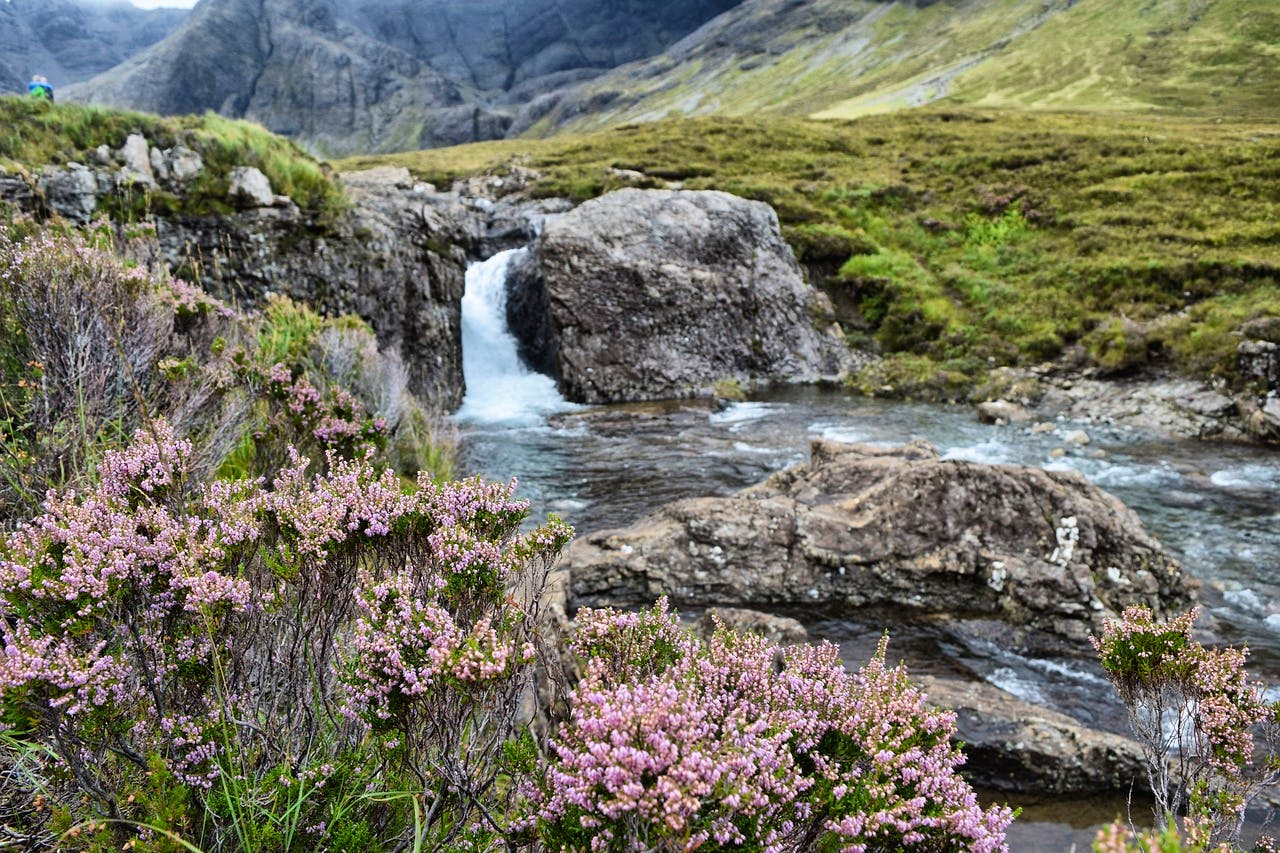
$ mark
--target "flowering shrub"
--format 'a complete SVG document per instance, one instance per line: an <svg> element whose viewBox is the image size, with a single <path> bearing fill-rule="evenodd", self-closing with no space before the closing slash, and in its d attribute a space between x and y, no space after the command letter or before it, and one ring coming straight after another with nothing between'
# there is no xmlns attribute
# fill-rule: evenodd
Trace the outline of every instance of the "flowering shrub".
<svg viewBox="0 0 1280 853"><path fill-rule="evenodd" d="M1159 824L1168 824L1184 811L1189 812L1191 833L1208 849L1238 844L1247 805L1266 787L1280 779L1280 759L1276 748L1280 727L1280 705L1265 700L1261 686L1248 680L1244 667L1247 649L1208 649L1191 638L1192 626L1198 614L1195 610L1160 625L1143 606L1126 609L1120 622L1109 622L1099 638L1091 638L1111 681L1125 705L1145 758Z"/></svg>
<svg viewBox="0 0 1280 853"><path fill-rule="evenodd" d="M431 834L439 842L501 830L503 792L494 785L521 695L530 684L539 598L547 567L570 534L556 522L520 536L526 509L507 488L470 481L436 486L425 477L406 491L392 472L377 472L366 458L346 460L331 455L322 474L308 475L309 461L296 453L269 490L258 480L192 484L185 466L193 448L163 422L137 433L131 448L106 455L94 488L50 497L43 514L10 537L0 569L0 600L7 618L0 628L0 696L11 733L51 748L48 777L67 781L108 817L141 817L129 805L159 771L192 802L174 830L198 832L210 843L257 847L279 834L246 823L242 812L253 803L276 803L286 789L297 792L295 837L315 836L336 819L377 832ZM426 817L387 827L387 799L369 798L365 790L404 792Z"/></svg>
<svg viewBox="0 0 1280 853"><path fill-rule="evenodd" d="M787 648L777 669L779 648L760 637L736 634L721 626L705 645L681 630L664 598L653 610L638 614L583 610L573 649L585 659L586 672L574 691L570 718L556 738L546 768L528 788L537 812L528 822L551 849L636 850L1002 850L1011 813L1006 807L983 810L955 769L964 759L949 743L955 716L929 709L902 669L886 666L884 641L873 659L855 675L844 671L833 645Z"/></svg>

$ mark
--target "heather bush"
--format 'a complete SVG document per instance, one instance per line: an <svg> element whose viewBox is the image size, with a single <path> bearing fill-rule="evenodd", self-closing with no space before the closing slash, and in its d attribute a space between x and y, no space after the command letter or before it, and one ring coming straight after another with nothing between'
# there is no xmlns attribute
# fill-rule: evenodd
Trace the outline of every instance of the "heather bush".
<svg viewBox="0 0 1280 853"><path fill-rule="evenodd" d="M160 416L194 445L188 463L197 482L214 475L271 477L288 463L291 444L321 465L330 449L349 457L376 446L403 475L426 469L442 475L451 471L452 444L406 387L405 371L396 356L379 352L372 331L356 318L328 319L284 299L271 300L261 312L247 314L234 310L192 284L121 261L113 252L115 230L104 223L83 234L39 229L18 240L0 236L0 517L13 521L35 514L48 489L87 483L105 451L125 444L134 430Z"/></svg>
<svg viewBox="0 0 1280 853"><path fill-rule="evenodd" d="M16 243L0 235L0 513L10 518L34 512L47 489L78 482L92 470L106 448L120 445L147 419L163 411L176 427L198 438L201 465L212 468L239 431L239 408L195 362L196 328L220 328L226 317L192 301L189 285L161 282L141 268L125 265L99 244L100 231L85 237L41 232ZM179 323L183 308L192 316Z"/></svg>
<svg viewBox="0 0 1280 853"><path fill-rule="evenodd" d="M38 753L37 774L3 779L53 799L57 820L104 818L77 829L96 843L171 843L169 832L208 847L254 850L313 849L322 838L335 849L370 849L403 841L419 846L491 845L509 821L514 785L500 783L520 707L533 679L540 597L548 565L570 534L557 521L520 535L527 507L511 498L511 488L472 481L438 485L425 476L408 489L393 472L376 470L368 456L346 460L332 453L318 474L298 453L267 489L261 479L192 484L187 466L193 446L162 421L137 433L129 449L106 454L93 487L48 498L44 513L9 537L0 567L4 654L0 659L0 690L9 735Z"/></svg>
<svg viewBox="0 0 1280 853"><path fill-rule="evenodd" d="M1002 850L1011 812L1005 808L982 809L955 769L964 758L949 742L955 716L926 708L923 695L909 684L904 669L886 665L886 642L857 674L845 671L832 644L784 649L754 635L739 635L721 626L705 644L682 630L664 600L644 613L581 610L573 646L586 668L572 696L570 716L552 744L550 757L527 787L537 813L525 823L548 848L558 850Z"/></svg>
<svg viewBox="0 0 1280 853"><path fill-rule="evenodd" d="M1280 778L1280 704L1266 700L1261 684L1249 681L1244 668L1247 649L1208 649L1192 638L1192 628L1197 610L1160 624L1148 609L1134 606L1123 613L1121 622L1108 622L1100 638L1092 638L1104 668L1125 706L1146 762L1158 825L1172 825L1184 813L1189 841L1200 849L1230 848L1239 844L1247 805Z"/></svg>

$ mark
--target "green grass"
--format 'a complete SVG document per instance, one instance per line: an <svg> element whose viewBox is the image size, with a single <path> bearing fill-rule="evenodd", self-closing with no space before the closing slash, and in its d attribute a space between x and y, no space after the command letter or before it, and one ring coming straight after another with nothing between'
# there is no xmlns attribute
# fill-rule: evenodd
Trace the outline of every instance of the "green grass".
<svg viewBox="0 0 1280 853"><path fill-rule="evenodd" d="M628 183L614 168L643 172L639 185L721 189L773 204L797 254L833 298L850 337L874 340L890 358L895 389L934 370L945 374L945 393L974 384L991 366L1029 364L1058 357L1079 345L1105 370L1167 365L1190 375L1234 377L1235 331L1250 318L1280 316L1280 125L1201 122L1108 114L966 109L910 111L849 121L713 118L671 120L545 140L515 140L343 161L342 170L389 163L408 166L420 178L442 184L459 177L527 165L541 173L533 192L583 200Z"/></svg>
<svg viewBox="0 0 1280 853"><path fill-rule="evenodd" d="M337 215L347 204L340 189L327 173L324 166L293 143L254 124L207 113L202 116L157 117L153 115L88 106L52 104L16 97L0 97L0 168L10 171L34 171L44 166L92 162L91 152L102 144L118 150L131 133L142 133L153 147L169 148L182 143L200 154L205 166L185 193L176 195L160 190L125 194L113 200L114 209L106 211L119 217L134 217L150 212L174 214L209 214L226 213L230 171L237 166L256 166L270 179L274 192L289 196L305 211L323 222Z"/></svg>
<svg viewBox="0 0 1280 853"><path fill-rule="evenodd" d="M599 108L550 113L530 130L535 135L596 130L626 122L696 115L852 118L935 102L1058 110L1073 109L1270 120L1280 117L1275 81L1280 78L1280 7L1271 0L941 0L925 5L875 0L809 0L780 11L777 4L738 7L701 43L683 46L678 62L669 54L612 71L586 84L581 103L607 104Z"/></svg>

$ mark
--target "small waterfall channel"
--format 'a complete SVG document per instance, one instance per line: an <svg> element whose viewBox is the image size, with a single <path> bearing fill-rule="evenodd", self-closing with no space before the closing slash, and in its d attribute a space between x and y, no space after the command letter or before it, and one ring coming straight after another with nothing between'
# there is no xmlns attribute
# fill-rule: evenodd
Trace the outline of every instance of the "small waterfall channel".
<svg viewBox="0 0 1280 853"><path fill-rule="evenodd" d="M471 264L467 269L462 309L463 369L466 391L457 419L465 423L517 426L531 426L542 422L546 415L574 408L559 393L552 378L529 370L520 360L516 340L508 326L506 310L506 281L509 268L527 249L523 248L501 252L484 261Z"/></svg>

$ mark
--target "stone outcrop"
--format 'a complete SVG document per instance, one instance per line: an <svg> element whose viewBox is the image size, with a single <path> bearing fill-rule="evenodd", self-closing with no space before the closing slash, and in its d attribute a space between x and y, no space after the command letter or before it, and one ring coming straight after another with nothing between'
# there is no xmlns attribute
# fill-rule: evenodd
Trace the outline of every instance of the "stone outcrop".
<svg viewBox="0 0 1280 853"><path fill-rule="evenodd" d="M243 209L219 216L174 215L154 218L155 238L128 243L141 261L166 265L176 274L235 304L253 308L271 294L287 295L330 315L355 314L370 322L382 347L398 350L409 373L409 387L425 405L441 410L456 408L462 397L460 300L463 292L466 259L464 251L450 243L443 222L423 201L424 188L398 173L353 179L346 184L351 207L333 221L318 222L285 196L272 195L268 180L257 169L240 169L236 198ZM83 224L93 219L105 198L145 176L177 193L202 167L198 154L180 146L160 151L138 135L123 150L98 152L99 165L70 164L64 168L47 167L30 181L17 176L0 176L0 198L32 211L54 213Z"/></svg>
<svg viewBox="0 0 1280 853"><path fill-rule="evenodd" d="M718 380L734 379L745 385L774 381L794 382L836 375L847 352L835 327L816 328L831 309L827 298L806 284L770 206L723 193L625 189L602 196L549 221L524 262L514 269L509 284L508 321L522 344L522 356L537 369L554 376L568 399L588 403L643 400L707 394Z"/></svg>
<svg viewBox="0 0 1280 853"><path fill-rule="evenodd" d="M1280 347L1266 340L1247 340L1239 345L1238 354L1241 376L1254 387L1240 391L1214 382L1164 376L1135 378L1103 379L1084 372L1045 365L1034 368L1001 368L994 391L1035 389L1033 394L1008 394L1002 399L978 404L977 413L980 421L1022 425L1035 421L1045 422L1060 418L1076 423L1113 425L1181 438L1213 440L1280 442L1280 417L1270 417L1265 410L1276 397L1277 389L1267 390L1280 381ZM1019 403L1009 402L1021 396Z"/></svg>
<svg viewBox="0 0 1280 853"><path fill-rule="evenodd" d="M1021 700L985 682L925 676L917 679L932 705L952 710L957 714L955 739L963 745L967 761L961 771L974 785L993 790L1019 793L1088 794L1127 790L1133 785L1141 786L1146 774L1140 746L1129 737L1090 728L1066 715Z"/></svg>
<svg viewBox="0 0 1280 853"><path fill-rule="evenodd" d="M1009 626L1009 643L1030 637L1072 655L1087 651L1086 638L1107 614L1141 603L1163 614L1186 605L1195 584L1144 530L1137 517L1120 502L1074 473L943 460L924 442L893 449L815 441L810 462L777 474L731 497L682 500L665 506L628 528L594 533L575 541L567 553L572 605L646 605L665 593L678 606L802 607L812 613L847 614L860 607L892 608L907 618L933 615L1000 620Z"/></svg>

